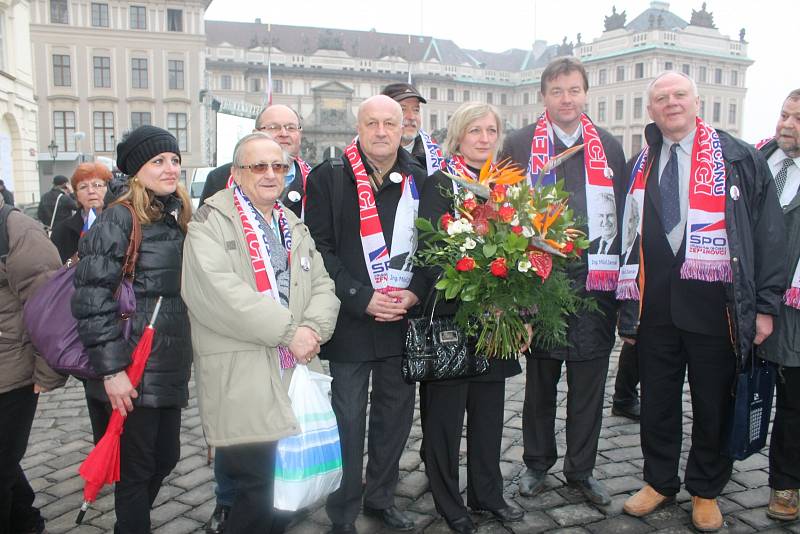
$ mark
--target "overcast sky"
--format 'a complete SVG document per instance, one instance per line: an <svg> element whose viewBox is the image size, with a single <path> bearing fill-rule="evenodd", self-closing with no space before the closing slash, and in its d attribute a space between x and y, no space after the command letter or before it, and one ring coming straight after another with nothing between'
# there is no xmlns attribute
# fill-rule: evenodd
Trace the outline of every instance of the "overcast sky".
<svg viewBox="0 0 800 534"><path fill-rule="evenodd" d="M431 35L437 38L450 39L463 48L500 52L512 48L528 49L535 39L542 39L551 44L560 43L564 36L574 42L579 31L583 42L590 42L602 34L604 17L610 13L613 4L619 12L626 11L629 22L651 4L649 0L584 1L494 0L485 3L459 0L411 0L404 2L341 0L314 0L255 2L251 0L214 0L205 15L208 20L253 21L257 16L265 23L359 30L374 30L390 33ZM707 9L713 13L715 25L722 33L738 40L739 29L745 27L749 57L756 62L747 70L747 94L744 119L744 138L752 142L773 134L782 101L791 89L800 87L799 51L800 11L798 0L772 0L760 2L737 0L710 0ZM700 9L703 0L672 0L669 10L686 20L690 19L692 9Z"/></svg>

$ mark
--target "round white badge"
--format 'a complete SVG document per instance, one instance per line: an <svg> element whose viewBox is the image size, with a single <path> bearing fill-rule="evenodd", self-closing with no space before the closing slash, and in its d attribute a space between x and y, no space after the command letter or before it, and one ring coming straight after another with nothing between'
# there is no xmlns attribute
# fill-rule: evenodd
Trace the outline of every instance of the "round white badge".
<svg viewBox="0 0 800 534"><path fill-rule="evenodd" d="M609 167L605 167L604 172L604 176L607 178L613 178L614 174L612 169Z"/></svg>
<svg viewBox="0 0 800 534"><path fill-rule="evenodd" d="M392 172L389 177L390 181L396 184L398 184L402 182L402 176L397 172Z"/></svg>
<svg viewBox="0 0 800 534"><path fill-rule="evenodd" d="M290 191L288 194L288 199L293 202L298 202L301 198L301 196L299 192L295 191Z"/></svg>
<svg viewBox="0 0 800 534"><path fill-rule="evenodd" d="M739 199L740 195L740 193L739 188L735 185L733 185L730 189L730 195L731 197L734 201Z"/></svg>

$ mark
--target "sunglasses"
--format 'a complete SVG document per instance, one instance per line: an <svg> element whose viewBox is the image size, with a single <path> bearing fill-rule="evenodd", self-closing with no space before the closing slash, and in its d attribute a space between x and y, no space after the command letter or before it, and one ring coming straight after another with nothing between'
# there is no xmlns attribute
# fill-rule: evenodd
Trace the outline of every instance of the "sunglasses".
<svg viewBox="0 0 800 534"><path fill-rule="evenodd" d="M288 172L289 166L288 164L275 162L277 163L259 163L247 165L238 165L237 167L241 169L249 169L255 174L265 174L270 167L275 174L284 174Z"/></svg>

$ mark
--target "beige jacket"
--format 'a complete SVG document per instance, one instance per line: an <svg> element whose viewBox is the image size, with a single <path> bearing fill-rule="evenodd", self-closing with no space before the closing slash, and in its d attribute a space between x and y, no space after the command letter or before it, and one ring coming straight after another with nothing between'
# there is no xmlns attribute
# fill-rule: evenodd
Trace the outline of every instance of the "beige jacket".
<svg viewBox="0 0 800 534"><path fill-rule="evenodd" d="M340 306L334 288L307 228L294 214L286 210L292 234L290 303L288 310L269 295L257 292L241 223L233 202L233 190L223 190L212 197L196 212L190 224L184 247L182 294L188 308L191 324L197 394L203 426L208 441L213 447L273 441L299 432L299 427L293 414L287 392L292 373L288 370L281 378L277 346L289 344L299 326L312 327L326 341L332 336ZM313 359L311 369L322 371L317 359Z"/></svg>
<svg viewBox="0 0 800 534"><path fill-rule="evenodd" d="M0 394L36 383L49 390L62 386L66 378L51 370L35 350L24 328L22 317L23 306L27 300L50 275L62 265L56 248L48 238L41 223L17 211L8 214L7 227L9 242L9 250L6 262L0 261ZM0 207L5 202L0 196Z"/></svg>

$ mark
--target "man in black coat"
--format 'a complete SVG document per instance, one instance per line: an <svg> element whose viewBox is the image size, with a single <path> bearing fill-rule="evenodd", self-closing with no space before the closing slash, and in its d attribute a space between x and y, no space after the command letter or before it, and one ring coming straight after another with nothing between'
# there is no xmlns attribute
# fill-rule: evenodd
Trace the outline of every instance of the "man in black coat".
<svg viewBox="0 0 800 534"><path fill-rule="evenodd" d="M53 186L51 190L41 196L37 212L37 217L47 228L51 228L60 222L72 216L79 208L72 195L71 189L68 178L62 175L56 175L53 179Z"/></svg>
<svg viewBox="0 0 800 534"><path fill-rule="evenodd" d="M295 161L285 178L286 185L280 199L283 204L294 212L298 217L302 217L307 176L311 169L309 165L299 157L302 135L302 126L299 114L290 107L276 104L264 108L256 118L254 131L261 131L268 134L286 150ZM225 188L231 173L231 163L227 163L216 168L208 174L199 203L201 207L206 199Z"/></svg>
<svg viewBox="0 0 800 534"><path fill-rule="evenodd" d="M772 430L769 452L769 483L771 490L769 505L766 513L771 519L794 520L798 518L798 488L800 484L800 345L795 341L800 327L800 310L793 299L787 299L787 304L782 306L773 333L760 348L759 356L781 366L781 379L777 380L776 410ZM797 283L795 275L800 258L800 171L800 89L795 89L785 99L779 117L774 138L760 147L774 178L786 226L786 272L785 289L796 290Z"/></svg>
<svg viewBox="0 0 800 534"><path fill-rule="evenodd" d="M328 497L327 511L335 533L353 533L362 495L362 473L368 385L372 374L372 385L368 440L368 460L363 498L365 514L380 517L391 529L412 530L415 523L394 505L394 493L399 475L399 461L411 428L415 387L403 381L400 368L406 325L406 313L424 294L426 282L418 276L408 277L393 290L381 286L378 281L384 270L403 264L401 251L413 251L415 239L409 214L402 216L399 206L406 205L412 192L421 190L427 175L400 145L402 114L399 104L386 96L378 95L363 101L358 112L358 141L350 146L339 162L326 161L313 170L308 180L306 221L327 269L336 286L336 294L342 303L335 332L331 340L323 346L320 357L329 360L332 378L332 405L339 424L344 473L340 488ZM386 245L375 250L362 235L378 236L367 230L377 226Z"/></svg>
<svg viewBox="0 0 800 534"><path fill-rule="evenodd" d="M615 341L614 330L617 306L613 291L585 291L589 262L584 258L582 262L570 266L569 274L576 292L597 302L598 310L568 317L567 346L549 350L533 347L527 359L525 398L523 413L524 462L527 468L519 481L520 494L531 497L543 489L547 472L557 461L555 430L557 386L561 375L562 363L566 361L568 382L567 447L563 472L568 481L594 503L607 504L611 500L606 490L593 476L602 415L604 389L610 353ZM611 243L603 245L603 254L618 255L620 239L616 228L623 190L625 160L621 146L608 131L596 127L606 158L606 176L613 175L613 191L588 198L584 149L555 169L557 178L564 181L565 190L571 193L569 206L580 219L589 220L589 202L597 203L593 212L598 220L590 221ZM587 101L588 79L583 65L575 58L559 58L550 63L542 74L541 92L549 120L548 135L555 156L573 145L588 142L581 122L588 119L583 113ZM529 165L537 122L508 136L503 153L523 168ZM599 252L599 237L592 253ZM539 120L546 121L544 114Z"/></svg>
<svg viewBox="0 0 800 534"><path fill-rule="evenodd" d="M724 434L731 417L731 394L737 359L745 357L772 332L772 318L780 310L784 279L784 226L775 188L763 158L749 145L698 120L699 99L694 81L684 74L670 71L657 76L648 88L648 111L654 122L644 129L649 152L641 170L644 182L638 288L641 304L630 299L621 314L620 333L635 341L640 364L641 391L641 433L645 487L627 500L623 510L633 516L643 516L672 501L680 488L679 469L681 454L683 385L687 367L692 397L693 427L684 483L692 498L692 522L699 531L714 531L724 524L716 499L730 479L733 461L723 453ZM710 151L712 172L707 173L699 150ZM703 217L715 216L697 223L698 208L688 209L704 201ZM705 245L703 230L712 225L716 231Z"/></svg>

